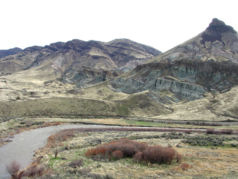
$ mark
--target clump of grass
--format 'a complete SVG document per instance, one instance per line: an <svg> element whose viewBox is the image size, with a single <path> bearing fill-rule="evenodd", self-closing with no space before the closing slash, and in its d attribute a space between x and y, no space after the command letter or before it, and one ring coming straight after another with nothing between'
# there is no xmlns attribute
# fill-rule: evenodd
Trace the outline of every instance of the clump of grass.
<svg viewBox="0 0 238 179"><path fill-rule="evenodd" d="M70 163L69 166L73 168L81 167L83 165L83 161L79 159L77 160L75 160Z"/></svg>
<svg viewBox="0 0 238 179"><path fill-rule="evenodd" d="M171 147L163 147L158 145L156 146L149 146L145 143L133 141L134 140L124 139L119 139L119 140L107 143L91 149L87 150L85 154L88 157L93 157L98 156L110 159L132 158L137 162L154 163L163 164L163 163L167 164L171 164L174 159L177 163L181 161L181 155L177 153L177 151Z"/></svg>

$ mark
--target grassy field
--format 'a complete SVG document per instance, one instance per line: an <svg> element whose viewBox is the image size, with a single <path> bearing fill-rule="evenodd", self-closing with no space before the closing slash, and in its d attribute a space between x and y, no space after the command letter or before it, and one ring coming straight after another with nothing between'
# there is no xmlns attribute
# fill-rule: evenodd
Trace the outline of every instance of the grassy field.
<svg viewBox="0 0 238 179"><path fill-rule="evenodd" d="M58 141L56 145L46 147L40 150L36 154L36 158L42 156L43 156L40 164L48 168L49 176L57 178L85 178L142 178L175 178L179 179L186 178L233 178L238 176L238 165L236 159L238 157L237 142L237 136L229 135L230 136L219 135L221 136L198 134L167 133L147 132L129 132L91 132L77 133L72 137L63 141ZM95 159L85 156L85 152L89 149L98 145L119 139L122 138L126 138L141 142L145 142L150 145L154 145L171 146L175 149L182 155L182 159L181 163L174 162L170 165L166 164L149 164L137 162L130 158L126 158L118 160L111 160L103 158ZM72 167L72 164L76 161L80 161L78 165ZM207 143L201 143L205 139L213 142ZM55 157L55 152L56 148L59 151L57 157ZM190 143L191 140L197 142L193 143Z"/></svg>
<svg viewBox="0 0 238 179"><path fill-rule="evenodd" d="M238 165L236 159L238 156L238 138L237 133L227 135L219 134L220 135L213 134L185 132L153 132L139 131L105 131L89 130L84 132L76 130L73 132L52 135L60 137L53 137L53 141L48 139L47 145L43 148L36 151L34 159L42 159L37 161L37 166L44 167L44 175L36 178L58 178L89 178L112 179L112 178L121 179L138 178L142 179L153 178L174 178L181 179L186 178L190 179L199 178L209 179L207 178L230 179L238 177ZM86 151L102 144L117 140L123 138L127 138L134 141L140 142L144 142L152 146L157 145L174 147L173 148L182 155L182 160L180 163L172 162L172 164L151 164L140 162L136 162L131 158L125 158L118 160L113 160L105 158L93 158L84 156ZM129 126L145 126L167 128L179 128L188 129L213 128L217 130L224 129L229 129L236 130L238 126L206 126L179 124L164 123L126 119L127 118L39 118L21 118L13 119L0 123L0 138L2 139L7 136L27 130L42 127L67 123L98 124ZM36 162L32 164L36 167Z"/></svg>

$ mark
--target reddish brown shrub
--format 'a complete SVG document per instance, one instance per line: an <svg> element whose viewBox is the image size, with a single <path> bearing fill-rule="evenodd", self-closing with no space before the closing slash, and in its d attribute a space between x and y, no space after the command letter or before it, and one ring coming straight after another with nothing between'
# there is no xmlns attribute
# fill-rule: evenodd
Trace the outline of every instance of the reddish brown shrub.
<svg viewBox="0 0 238 179"><path fill-rule="evenodd" d="M113 152L112 153L112 158L117 160L123 158L123 154L122 151L118 150L117 150Z"/></svg>
<svg viewBox="0 0 238 179"><path fill-rule="evenodd" d="M163 164L161 163L171 164L173 160L174 160L178 161L182 159L177 158L178 154L177 153L173 148L169 147L155 146L151 146L153 147L148 147L142 152L143 154L143 160L149 163L154 163Z"/></svg>
<svg viewBox="0 0 238 179"><path fill-rule="evenodd" d="M20 169L20 164L18 162L14 161L12 162L8 165L7 164L7 168L6 166L8 172L12 177L14 179L18 179L18 172Z"/></svg>
<svg viewBox="0 0 238 179"><path fill-rule="evenodd" d="M139 151L145 150L144 149L148 146L144 143L141 143L126 139L119 139L121 140L113 141L111 142L100 146L95 148L91 149L88 150L85 155L88 157L92 156L93 155L105 155L112 156L112 153L115 151L121 151L124 157L133 157L133 155Z"/></svg>
<svg viewBox="0 0 238 179"><path fill-rule="evenodd" d="M123 154L124 157L133 157L137 152L142 151L147 147L147 144L134 141L127 139L121 139L117 141L114 141L110 143L106 146L107 150L107 153L110 154L114 151L116 150L120 150Z"/></svg>
<svg viewBox="0 0 238 179"><path fill-rule="evenodd" d="M190 165L186 163L182 163L180 166L182 170L187 170L192 167Z"/></svg>
<svg viewBox="0 0 238 179"><path fill-rule="evenodd" d="M67 129L65 130L59 131L59 132L48 137L47 144L48 147L53 147L58 143L63 141L67 141L66 140L75 136L75 132L77 132L73 129Z"/></svg>
<svg viewBox="0 0 238 179"><path fill-rule="evenodd" d="M116 144L110 145L106 147L107 151L107 154L111 155L114 151L118 151L118 150L122 152L125 157L132 157L136 152L136 148L133 144L127 143L122 144L118 143Z"/></svg>
<svg viewBox="0 0 238 179"><path fill-rule="evenodd" d="M143 153L141 152L137 152L133 157L134 161L139 162L141 162L143 159Z"/></svg>
<svg viewBox="0 0 238 179"><path fill-rule="evenodd" d="M104 146L100 146L92 149L86 150L88 151L84 154L88 157L95 155L105 155L106 151L106 148Z"/></svg>
<svg viewBox="0 0 238 179"><path fill-rule="evenodd" d="M43 166L39 166L36 164L34 164L32 165L25 170L24 171L22 175L22 176L27 177L31 177L42 176L44 172L44 168Z"/></svg>
<svg viewBox="0 0 238 179"><path fill-rule="evenodd" d="M144 161L148 163L157 163L159 164L164 163L171 164L174 159L177 163L181 161L181 155L176 152L172 147L153 146L149 146L145 143L142 143L134 141L127 139L121 139L119 140L104 144L92 149L90 149L84 154L88 157L99 155L106 157L110 158L109 159L113 158L118 159L125 157L133 157L134 160L138 162L140 161Z"/></svg>

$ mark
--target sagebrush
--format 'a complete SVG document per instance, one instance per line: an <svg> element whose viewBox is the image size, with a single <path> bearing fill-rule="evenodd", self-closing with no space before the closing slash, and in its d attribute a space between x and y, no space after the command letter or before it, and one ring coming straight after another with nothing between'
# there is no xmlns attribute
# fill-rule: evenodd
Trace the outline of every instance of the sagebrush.
<svg viewBox="0 0 238 179"><path fill-rule="evenodd" d="M165 147L157 145L158 146L149 146L148 144L127 139L121 139L119 140L110 142L91 149L87 150L85 154L87 157L91 157L98 156L110 159L132 158L137 162L153 163L162 164L170 164L173 162L171 161L180 162L181 160L181 156L176 150L171 147Z"/></svg>

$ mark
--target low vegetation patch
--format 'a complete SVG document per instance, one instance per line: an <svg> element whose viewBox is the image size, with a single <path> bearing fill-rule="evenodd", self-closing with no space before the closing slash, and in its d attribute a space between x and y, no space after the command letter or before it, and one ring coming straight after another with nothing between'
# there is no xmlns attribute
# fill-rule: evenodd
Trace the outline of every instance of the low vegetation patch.
<svg viewBox="0 0 238 179"><path fill-rule="evenodd" d="M233 134L233 130L232 129L228 129L216 130L212 128L211 129L207 129L206 132L208 134L225 134L229 135Z"/></svg>
<svg viewBox="0 0 238 179"><path fill-rule="evenodd" d="M10 174L12 179L20 179L26 177L38 177L43 175L45 171L45 168L37 163L34 163L25 169L24 170L20 170L20 164L18 162L14 161L8 165L7 168L8 173Z"/></svg>
<svg viewBox="0 0 238 179"><path fill-rule="evenodd" d="M158 145L156 146L149 146L145 143L133 141L134 140L124 139L118 139L120 140L113 141L88 150L87 150L85 154L87 157L98 158L107 158L111 160L113 159L115 160L123 158L132 158L137 162L153 163L162 164L171 164L174 159L177 163L181 161L181 155L177 153L177 151L171 147L163 147Z"/></svg>
<svg viewBox="0 0 238 179"><path fill-rule="evenodd" d="M199 135L197 136L187 136L185 140L183 140L183 142L189 144L193 146L225 146L225 142L230 141L237 141L237 137L228 137L213 135L209 135L207 136L203 135ZM236 145L232 145L231 143L230 147L236 147Z"/></svg>
<svg viewBox="0 0 238 179"><path fill-rule="evenodd" d="M48 136L47 142L47 146L50 147L54 147L59 143L75 136L75 131L77 130L64 130L57 132L58 133L51 135L49 138Z"/></svg>

